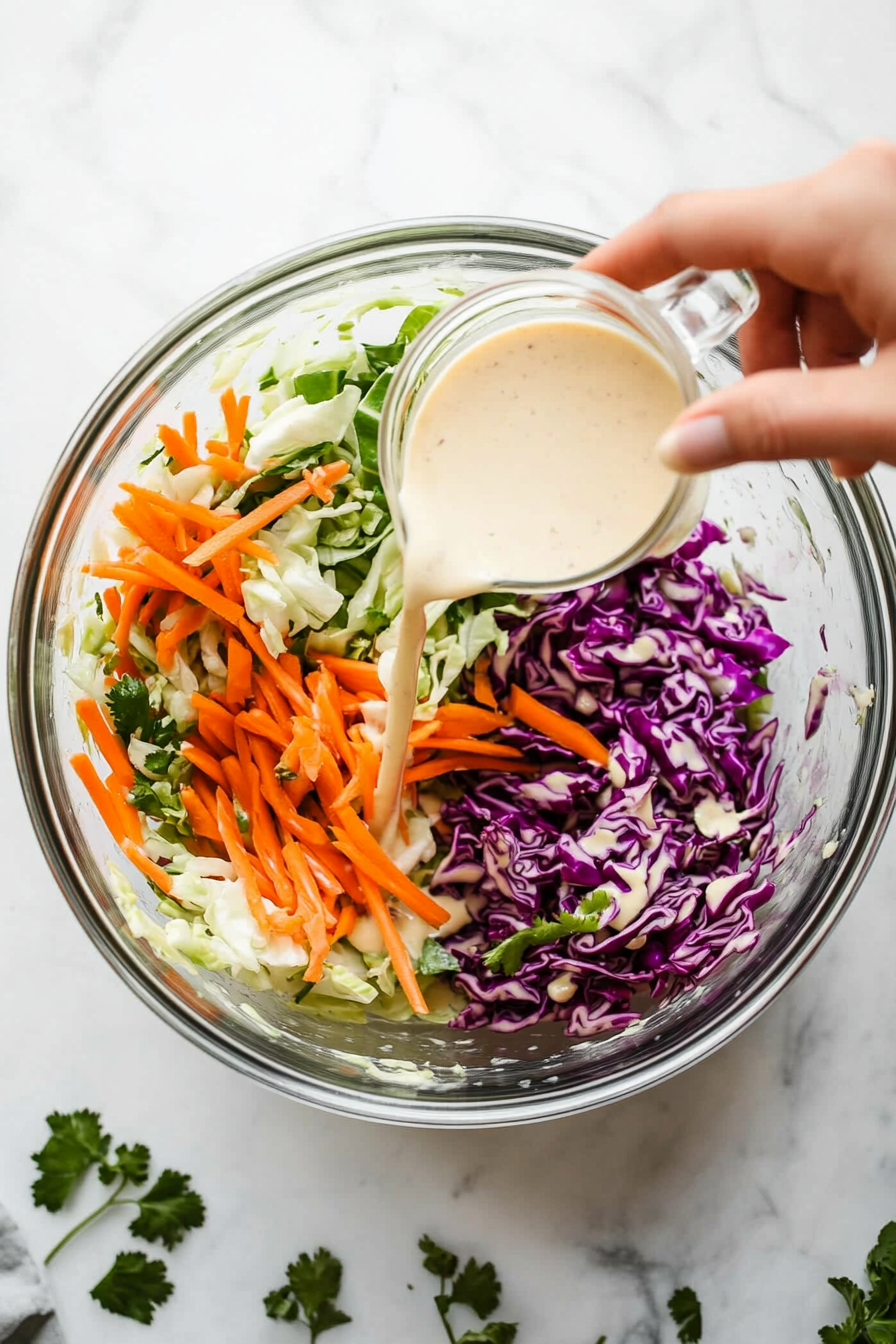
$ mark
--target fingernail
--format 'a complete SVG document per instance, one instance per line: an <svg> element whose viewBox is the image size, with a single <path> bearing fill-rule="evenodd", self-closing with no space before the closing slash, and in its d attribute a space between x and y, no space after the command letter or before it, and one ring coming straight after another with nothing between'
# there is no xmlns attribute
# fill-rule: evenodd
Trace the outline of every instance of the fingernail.
<svg viewBox="0 0 896 1344"><path fill-rule="evenodd" d="M663 434L657 442L656 451L663 465L672 470L680 472L699 472L709 470L730 460L730 448L723 417L719 415L708 415L688 420L674 426Z"/></svg>

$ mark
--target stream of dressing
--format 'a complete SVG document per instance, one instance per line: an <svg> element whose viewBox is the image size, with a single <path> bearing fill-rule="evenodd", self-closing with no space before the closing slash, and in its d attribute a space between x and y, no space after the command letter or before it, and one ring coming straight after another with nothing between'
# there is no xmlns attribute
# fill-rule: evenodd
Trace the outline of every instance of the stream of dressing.
<svg viewBox="0 0 896 1344"><path fill-rule="evenodd" d="M388 713L371 829L388 848L394 842L426 628L425 605L441 599L462 599L510 582L519 593L534 585L555 584L559 591L628 550L660 515L675 481L655 456L655 443L684 405L678 381L660 360L624 333L570 317L550 317L500 330L468 348L423 388L410 426L398 499L405 529L403 604L398 646L388 688Z"/></svg>

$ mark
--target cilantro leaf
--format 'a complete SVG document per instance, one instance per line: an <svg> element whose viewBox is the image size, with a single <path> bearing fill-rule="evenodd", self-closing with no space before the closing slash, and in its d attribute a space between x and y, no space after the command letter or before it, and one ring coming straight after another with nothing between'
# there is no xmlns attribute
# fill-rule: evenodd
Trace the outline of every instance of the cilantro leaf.
<svg viewBox="0 0 896 1344"><path fill-rule="evenodd" d="M264 1297L264 1305L266 1314L269 1318L277 1320L293 1321L297 1320L299 1308L297 1302L291 1293L290 1286L287 1284L277 1290L273 1290Z"/></svg>
<svg viewBox="0 0 896 1344"><path fill-rule="evenodd" d="M340 1325L349 1323L352 1319L336 1306L336 1299L342 1287L342 1262L328 1250L321 1247L311 1256L304 1252L287 1268L287 1284L267 1294L264 1300L265 1313L272 1319L291 1321L301 1320L309 1328L312 1344L324 1333Z"/></svg>
<svg viewBox="0 0 896 1344"><path fill-rule="evenodd" d="M35 1206L45 1207L51 1212L59 1211L71 1193L78 1179L95 1163L104 1161L111 1141L111 1136L102 1132L100 1115L87 1109L65 1114L54 1112L46 1118L52 1134L42 1149L31 1156L42 1175L31 1185Z"/></svg>
<svg viewBox="0 0 896 1344"><path fill-rule="evenodd" d="M425 1234L419 1239L418 1247L424 1253L423 1267L430 1273L440 1278L447 1279L453 1277L457 1271L459 1262L457 1256L437 1245L429 1235Z"/></svg>
<svg viewBox="0 0 896 1344"><path fill-rule="evenodd" d="M94 603L97 615L102 621L104 618L103 600L99 592L94 592Z"/></svg>
<svg viewBox="0 0 896 1344"><path fill-rule="evenodd" d="M515 1341L518 1330L518 1325L504 1322L491 1322L479 1329L466 1332L457 1340L457 1344L511 1344Z"/></svg>
<svg viewBox="0 0 896 1344"><path fill-rule="evenodd" d="M109 688L105 698L117 732L127 745L131 736L137 734L148 738L150 719L149 691L143 681L129 674L125 674Z"/></svg>
<svg viewBox="0 0 896 1344"><path fill-rule="evenodd" d="M152 1323L155 1308L165 1303L174 1291L173 1285L167 1280L165 1263L160 1260L149 1261L143 1252L123 1252L118 1254L112 1267L90 1292L90 1296L108 1311L148 1325Z"/></svg>
<svg viewBox="0 0 896 1344"><path fill-rule="evenodd" d="M866 1270L871 1284L886 1271L896 1274L896 1222L889 1222L881 1231L875 1246L869 1253L866 1264Z"/></svg>
<svg viewBox="0 0 896 1344"><path fill-rule="evenodd" d="M451 1297L453 1303L469 1306L483 1321L496 1310L500 1302L501 1288L493 1263L489 1262L480 1265L474 1258L470 1258L455 1279Z"/></svg>
<svg viewBox="0 0 896 1344"><path fill-rule="evenodd" d="M526 952L533 948L553 943L574 934L595 932L599 929L601 916L611 905L611 899L604 891L596 890L583 899L576 913L560 912L555 920L546 920L540 916L536 917L532 925L517 931L494 946L483 956L483 962L487 969L510 976L516 975L519 971Z"/></svg>
<svg viewBox="0 0 896 1344"><path fill-rule="evenodd" d="M172 755L167 751L161 749L148 754L144 761L144 770L154 774L166 774L173 759Z"/></svg>
<svg viewBox="0 0 896 1344"><path fill-rule="evenodd" d="M675 1290L669 1300L667 1306L673 1321L678 1327L678 1338L681 1344L698 1344L702 1338L702 1313L700 1301L693 1289L689 1287L682 1287Z"/></svg>
<svg viewBox="0 0 896 1344"><path fill-rule="evenodd" d="M423 944L416 969L420 975L433 975L460 970L460 964L454 955L437 940L429 936Z"/></svg>
<svg viewBox="0 0 896 1344"><path fill-rule="evenodd" d="M148 1177L150 1158L150 1151L144 1144L137 1144L130 1148L125 1145L119 1145L116 1149L116 1159L115 1163L103 1162L98 1173L102 1183L106 1185L112 1184L118 1178L124 1178L127 1182L137 1185L144 1184Z"/></svg>
<svg viewBox="0 0 896 1344"><path fill-rule="evenodd" d="M168 1250L173 1250L183 1239L188 1230L203 1226L205 1219L205 1205L199 1194L190 1188L191 1177L170 1169L165 1169L150 1190L137 1201L140 1212L130 1224L129 1229L133 1235L151 1242L161 1240Z"/></svg>

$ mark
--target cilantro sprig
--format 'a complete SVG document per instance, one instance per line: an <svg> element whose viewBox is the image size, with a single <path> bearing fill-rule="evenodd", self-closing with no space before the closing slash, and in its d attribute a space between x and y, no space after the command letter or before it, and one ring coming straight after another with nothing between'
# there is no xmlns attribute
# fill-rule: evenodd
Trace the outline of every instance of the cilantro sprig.
<svg viewBox="0 0 896 1344"><path fill-rule="evenodd" d="M824 1344L896 1344L896 1222L890 1222L881 1229L877 1242L868 1255L866 1262L866 1273L870 1286L868 1293L844 1276L831 1278L827 1281L847 1303L848 1315L839 1325L822 1327L818 1333Z"/></svg>
<svg viewBox="0 0 896 1344"><path fill-rule="evenodd" d="M450 1344L513 1344L518 1330L517 1324L487 1320L499 1308L502 1288L492 1262L479 1263L472 1256L461 1269L458 1256L441 1247L427 1234L420 1238L418 1245L423 1255L423 1267L440 1280L440 1288L434 1299L436 1307ZM486 1324L457 1336L449 1319L449 1312L454 1305L466 1305Z"/></svg>
<svg viewBox="0 0 896 1344"><path fill-rule="evenodd" d="M166 1266L162 1260L149 1260L144 1252L119 1252L112 1267L90 1292L90 1296L108 1311L148 1325L152 1323L156 1307L164 1304L174 1291L174 1287L167 1278Z"/></svg>
<svg viewBox="0 0 896 1344"><path fill-rule="evenodd" d="M112 1153L112 1136L104 1130L99 1113L84 1109L65 1114L56 1111L46 1118L51 1134L43 1148L32 1155L40 1174L31 1187L35 1205L54 1213L62 1209L86 1173L95 1166L101 1184L114 1189L95 1209L71 1228L49 1252L43 1262L48 1265L71 1240L113 1208L127 1206L137 1211L128 1226L132 1235L150 1243L160 1242L171 1252L184 1238L188 1231L205 1223L205 1206L200 1194L191 1188L191 1176L165 1168L146 1192L136 1192L149 1181L151 1154L146 1144L118 1144ZM106 1275L90 1294L106 1309L149 1324L155 1307L165 1302L173 1289L167 1281L164 1261L149 1261L142 1252L122 1252Z"/></svg>
<svg viewBox="0 0 896 1344"><path fill-rule="evenodd" d="M285 1285L268 1293L264 1299L265 1313L271 1319L301 1323L308 1328L312 1344L326 1331L350 1322L352 1318L335 1305L342 1285L342 1262L328 1250L321 1246L312 1257L304 1251L286 1268L287 1281Z"/></svg>
<svg viewBox="0 0 896 1344"><path fill-rule="evenodd" d="M598 932L601 916L611 906L612 901L608 894L601 890L595 890L583 899L575 913L560 911L556 919L547 920L540 916L535 919L532 925L517 931L500 942L486 952L482 960L487 969L509 976L517 975L526 952L533 948L554 943L565 937L577 934Z"/></svg>
<svg viewBox="0 0 896 1344"><path fill-rule="evenodd" d="M673 1321L679 1328L677 1334L680 1344L700 1344L702 1337L702 1310L700 1301L693 1289L686 1286L675 1290L668 1301L667 1306Z"/></svg>

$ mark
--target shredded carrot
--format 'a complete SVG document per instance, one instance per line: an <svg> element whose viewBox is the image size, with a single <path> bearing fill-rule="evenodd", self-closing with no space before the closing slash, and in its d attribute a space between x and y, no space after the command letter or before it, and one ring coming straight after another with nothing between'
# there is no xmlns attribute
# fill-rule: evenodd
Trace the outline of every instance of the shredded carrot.
<svg viewBox="0 0 896 1344"><path fill-rule="evenodd" d="M107 778L105 783L119 816L125 837L139 845L143 845L143 835L138 810L128 801L129 787L113 772Z"/></svg>
<svg viewBox="0 0 896 1344"><path fill-rule="evenodd" d="M270 922L264 907L253 867L249 861L249 857L241 837L233 806L223 789L219 789L216 796L217 806L217 821L223 844L241 882L251 913L264 933L270 930Z"/></svg>
<svg viewBox="0 0 896 1344"><path fill-rule="evenodd" d="M93 562L82 565L81 572L98 577L131 584L140 584L173 591L176 586L163 580L138 564L115 562Z"/></svg>
<svg viewBox="0 0 896 1344"><path fill-rule="evenodd" d="M156 649L159 665L163 670L170 669L174 665L177 648L182 641L198 631L207 619L208 611L205 606L195 604L184 611L170 628L161 630L156 639Z"/></svg>
<svg viewBox="0 0 896 1344"><path fill-rule="evenodd" d="M225 390L220 399L220 403L225 422L229 452L232 458L237 459L244 439L250 403L250 397L245 395L237 401L232 387Z"/></svg>
<svg viewBox="0 0 896 1344"><path fill-rule="evenodd" d="M140 541L152 547L172 561L179 560L177 546L157 521L158 515L132 500L114 504L112 511L115 517Z"/></svg>
<svg viewBox="0 0 896 1344"><path fill-rule="evenodd" d="M377 883L363 871L359 871L359 879L366 898L367 905L379 929L399 981L414 1012L420 1015L427 1015L429 1010L421 991L406 947L400 936Z"/></svg>
<svg viewBox="0 0 896 1344"><path fill-rule="evenodd" d="M320 769L315 784L317 794L325 810L330 811L343 786L341 773L335 759L326 744L321 743L321 760Z"/></svg>
<svg viewBox="0 0 896 1344"><path fill-rule="evenodd" d="M109 587L103 591L102 597L106 607L113 620L117 621L119 617L121 608L121 597L117 588Z"/></svg>
<svg viewBox="0 0 896 1344"><path fill-rule="evenodd" d="M228 624L237 625L243 616L243 608L236 603L218 593L198 578L150 549L145 549L139 553L140 562L152 573L178 590L211 610Z"/></svg>
<svg viewBox="0 0 896 1344"><path fill-rule="evenodd" d="M112 795L100 778L89 757L83 753L77 753L70 758L70 763L86 788L102 819L119 846L126 837L122 821Z"/></svg>
<svg viewBox="0 0 896 1344"><path fill-rule="evenodd" d="M232 751L236 751L235 733L235 720L233 715L221 705L197 692L191 695L191 704L196 710L205 715L216 736Z"/></svg>
<svg viewBox="0 0 896 1344"><path fill-rule="evenodd" d="M290 708L286 700L267 671L263 669L262 673L253 673L252 684L255 689L257 698L266 702L270 714L281 727L286 728L291 736L291 713Z"/></svg>
<svg viewBox="0 0 896 1344"><path fill-rule="evenodd" d="M364 740L358 746L359 771L361 780L361 788L362 806L364 819L369 825L373 816L375 790L378 778L380 759L379 754L370 741Z"/></svg>
<svg viewBox="0 0 896 1344"><path fill-rule="evenodd" d="M168 603L169 593L165 589L157 588L149 594L140 611L138 618L140 624L147 628L158 613Z"/></svg>
<svg viewBox="0 0 896 1344"><path fill-rule="evenodd" d="M474 670L474 697L479 704L484 705L493 710L498 710L498 703L493 690L489 674L490 660L488 654L484 653L477 659Z"/></svg>
<svg viewBox="0 0 896 1344"><path fill-rule="evenodd" d="M158 437L164 446L167 454L185 468L200 464L195 445L190 444L187 438L176 430L169 426L161 425L158 430Z"/></svg>
<svg viewBox="0 0 896 1344"><path fill-rule="evenodd" d="M202 771L211 780L222 788L227 788L227 781L221 766L217 760L197 745L184 742L180 749L182 755L197 769Z"/></svg>
<svg viewBox="0 0 896 1344"><path fill-rule="evenodd" d="M209 721L208 717L203 712L199 711L197 723L197 729L199 734L209 751L216 759L221 760L231 750L215 732Z"/></svg>
<svg viewBox="0 0 896 1344"><path fill-rule="evenodd" d="M326 833L318 823L300 815L289 799L275 773L276 753L264 738L253 737L250 742L252 753L259 770L261 794L274 811L283 827L291 834L303 842L319 844L327 842Z"/></svg>
<svg viewBox="0 0 896 1344"><path fill-rule="evenodd" d="M311 481L303 480L271 497L242 518L228 526L185 558L187 563L193 566L201 566L218 554L251 537L296 504L305 500L314 492ZM332 484L338 482L349 470L349 464L341 460L316 469L321 475L317 478L323 483Z"/></svg>
<svg viewBox="0 0 896 1344"><path fill-rule="evenodd" d="M340 908L336 926L331 935L332 941L334 943L351 934L354 929L357 917L356 907L350 902L346 902Z"/></svg>
<svg viewBox="0 0 896 1344"><path fill-rule="evenodd" d="M161 866L153 862L148 856L143 849L126 837L121 844L122 850L135 866L151 881L169 897L172 893L172 879Z"/></svg>
<svg viewBox="0 0 896 1344"><path fill-rule="evenodd" d="M152 507L163 515L167 515L218 531L226 529L239 515L235 510L219 509L213 511L204 506L193 503L177 500L129 482L120 482L120 488L132 497Z"/></svg>
<svg viewBox="0 0 896 1344"><path fill-rule="evenodd" d="M227 641L227 675L225 695L227 702L236 706L242 706L252 695L252 653L236 636L230 635Z"/></svg>
<svg viewBox="0 0 896 1344"><path fill-rule="evenodd" d="M98 749L111 769L122 781L126 789L130 789L134 782L135 774L125 748L113 728L106 708L90 697L85 697L76 701L75 708L80 719L91 734Z"/></svg>
<svg viewBox="0 0 896 1344"><path fill-rule="evenodd" d="M343 834L364 863L367 871L388 891L399 899L433 927L440 927L448 917L445 910L423 892L397 867L378 843L364 823L350 807L342 807L338 813L338 819L343 829ZM346 854L349 858L354 859L354 854Z"/></svg>
<svg viewBox="0 0 896 1344"><path fill-rule="evenodd" d="M215 449L227 446L211 440L206 442L206 464L210 467L223 479L238 485L253 478L258 473L244 466L242 462L216 452Z"/></svg>
<svg viewBox="0 0 896 1344"><path fill-rule="evenodd" d="M223 844L215 814L209 812L205 802L194 788L187 786L182 786L180 796L188 816L194 835L202 836Z"/></svg>
<svg viewBox="0 0 896 1344"><path fill-rule="evenodd" d="M588 729L547 707L518 686L512 686L510 690L509 708L513 716L560 745L587 759L606 767L609 759L608 750Z"/></svg>
<svg viewBox="0 0 896 1344"><path fill-rule="evenodd" d="M449 750L504 759L523 759L523 753L520 749L500 742L483 741L477 738L442 736L437 734L426 740L426 747L430 749Z"/></svg>
<svg viewBox="0 0 896 1344"><path fill-rule="evenodd" d="M239 620L239 629L253 653L257 656L296 713L307 714L310 710L310 702L302 687L300 682L279 666L278 661L268 651L256 627L246 617Z"/></svg>
<svg viewBox="0 0 896 1344"><path fill-rule="evenodd" d="M356 753L345 732L345 727L338 701L338 689L332 674L324 667L320 672L310 674L306 679L306 686L311 693L321 721L336 750L351 772L356 769Z"/></svg>
<svg viewBox="0 0 896 1344"><path fill-rule="evenodd" d="M114 641L120 655L125 656L129 650L131 626L135 619L140 606L147 594L147 588L140 585L134 585L127 590L123 598L121 611L114 637Z"/></svg>
<svg viewBox="0 0 896 1344"><path fill-rule="evenodd" d="M273 743L283 751L288 747L290 740L289 733L282 729L271 716L258 709L240 712L236 717L236 723L248 732L265 738Z"/></svg>
<svg viewBox="0 0 896 1344"><path fill-rule="evenodd" d="M405 845L410 845L410 834L407 819L404 810L400 808L397 819L397 826L400 837Z"/></svg>
<svg viewBox="0 0 896 1344"><path fill-rule="evenodd" d="M469 754L456 754L437 757L411 766L404 773L404 784L413 784L456 771L495 771L525 775L534 775L542 772L543 766L523 761L508 760L503 758L492 758Z"/></svg>
<svg viewBox="0 0 896 1344"><path fill-rule="evenodd" d="M328 668L336 677L338 681L350 691L359 692L365 691L375 693L378 699L386 699L386 694L375 664L331 655L315 653L311 655L320 665Z"/></svg>
<svg viewBox="0 0 896 1344"><path fill-rule="evenodd" d="M454 703L440 704L437 713L446 730L460 737L477 736L495 731L501 728L509 726L514 722L511 716L490 711L473 705Z"/></svg>

